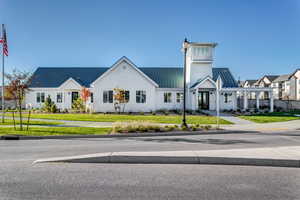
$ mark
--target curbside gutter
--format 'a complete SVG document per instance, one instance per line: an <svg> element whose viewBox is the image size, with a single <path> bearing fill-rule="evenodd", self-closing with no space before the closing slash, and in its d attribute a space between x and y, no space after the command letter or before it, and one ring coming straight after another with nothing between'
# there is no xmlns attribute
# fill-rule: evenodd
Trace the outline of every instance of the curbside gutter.
<svg viewBox="0 0 300 200"><path fill-rule="evenodd" d="M288 167L300 168L300 161L299 154L294 154L295 150L293 147L290 149L284 149L288 155L286 156L277 156L276 151L280 148L275 148L275 150L271 148L245 149L225 150L194 151L168 151L146 152L113 152L76 156L41 159L34 161L33 164L53 162L80 163L112 163L135 164L202 164L225 165L235 165L258 166Z"/></svg>
<svg viewBox="0 0 300 200"><path fill-rule="evenodd" d="M14 135L4 135L0 137L0 140L31 140L50 139L57 139L88 138L106 138L127 137L141 137L162 136L176 136L195 135L216 134L223 134L244 133L248 133L250 132L257 133L257 131L253 131L231 130L209 130L207 131L199 131L191 132L186 131L166 132L157 132L137 133L110 134L104 135L63 135L43 136L34 136Z"/></svg>

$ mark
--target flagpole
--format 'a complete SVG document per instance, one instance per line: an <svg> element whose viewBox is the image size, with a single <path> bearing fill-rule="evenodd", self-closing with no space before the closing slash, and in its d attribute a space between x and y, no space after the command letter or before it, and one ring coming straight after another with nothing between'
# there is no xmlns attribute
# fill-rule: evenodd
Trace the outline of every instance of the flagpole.
<svg viewBox="0 0 300 200"><path fill-rule="evenodd" d="M2 123L4 123L4 42L2 45L2 107L1 105L2 109ZM4 24L2 24L2 39L5 39L3 38L4 30Z"/></svg>

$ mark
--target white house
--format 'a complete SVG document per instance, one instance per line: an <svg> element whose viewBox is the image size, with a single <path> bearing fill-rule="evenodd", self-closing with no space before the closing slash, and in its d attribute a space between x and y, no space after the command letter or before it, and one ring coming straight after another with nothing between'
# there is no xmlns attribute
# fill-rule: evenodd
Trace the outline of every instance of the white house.
<svg viewBox="0 0 300 200"><path fill-rule="evenodd" d="M30 87L30 91L26 94L25 100L26 104L36 108L40 108L48 95L55 102L58 108L63 109L70 109L73 101L79 97L80 91L83 87L89 88L92 93L89 103L91 109L95 112L114 112L114 106L113 89L116 88L124 89L129 102L126 104L125 111L129 112L152 111L163 109L182 109L183 79L183 67L172 68L160 67L145 68L136 66L132 61L125 57L122 57L109 68L93 67L95 68L70 68L40 67L34 73ZM187 108L191 110L216 110L216 79L221 76L222 84L220 103L220 109L237 109L237 92L244 89L238 87L234 78L228 68L213 68L213 54L216 43L190 43L187 52L187 74L186 78L187 82ZM246 99L244 109L248 109Z"/></svg>

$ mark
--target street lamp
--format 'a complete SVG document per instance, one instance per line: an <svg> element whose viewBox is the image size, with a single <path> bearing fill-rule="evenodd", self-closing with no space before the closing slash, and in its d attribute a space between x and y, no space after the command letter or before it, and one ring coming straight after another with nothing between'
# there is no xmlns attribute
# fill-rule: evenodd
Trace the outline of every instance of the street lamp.
<svg viewBox="0 0 300 200"><path fill-rule="evenodd" d="M182 127L187 127L186 120L186 61L187 49L189 45L189 43L187 39L185 38L184 42L183 43L184 59L184 81L183 88L184 86L183 90L184 88L183 95L183 110Z"/></svg>

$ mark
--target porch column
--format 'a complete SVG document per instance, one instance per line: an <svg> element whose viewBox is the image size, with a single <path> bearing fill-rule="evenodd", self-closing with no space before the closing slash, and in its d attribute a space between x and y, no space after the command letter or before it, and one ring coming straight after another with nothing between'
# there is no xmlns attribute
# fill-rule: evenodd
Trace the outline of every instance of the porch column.
<svg viewBox="0 0 300 200"><path fill-rule="evenodd" d="M247 91L244 91L244 110L248 109L248 100Z"/></svg>
<svg viewBox="0 0 300 200"><path fill-rule="evenodd" d="M237 91L233 92L233 110L237 110L237 92L235 92Z"/></svg>
<svg viewBox="0 0 300 200"><path fill-rule="evenodd" d="M273 92L271 91L269 92L270 102L270 112L274 112L274 101Z"/></svg>
<svg viewBox="0 0 300 200"><path fill-rule="evenodd" d="M255 94L256 98L256 107L259 111L260 106L260 104L259 106L260 102L259 98L260 92L256 92Z"/></svg>

